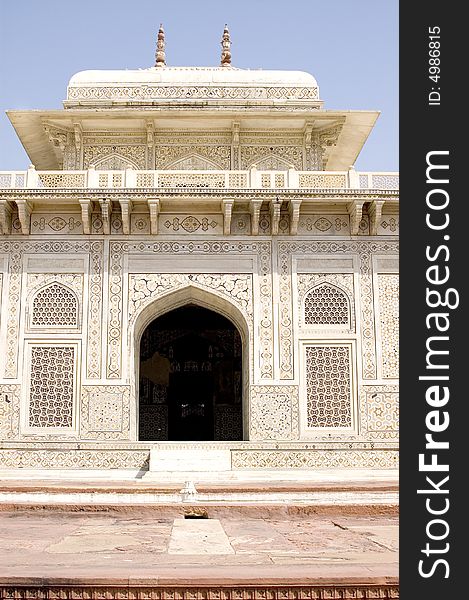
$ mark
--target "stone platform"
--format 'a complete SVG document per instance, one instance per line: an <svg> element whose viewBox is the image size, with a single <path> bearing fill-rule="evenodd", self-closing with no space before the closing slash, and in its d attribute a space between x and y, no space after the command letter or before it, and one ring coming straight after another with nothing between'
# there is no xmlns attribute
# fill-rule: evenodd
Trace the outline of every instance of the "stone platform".
<svg viewBox="0 0 469 600"><path fill-rule="evenodd" d="M355 477L348 470L348 479L323 473L310 474L309 480L282 480L278 472L260 481L198 481L194 478L198 494L185 500L180 493L181 481L110 480L106 481L4 479L0 486L0 597L11 597L11 589L20 598L43 598L176 599L197 598L225 600L264 598L355 599L398 597L398 552L397 480L394 473Z"/></svg>
<svg viewBox="0 0 469 600"><path fill-rule="evenodd" d="M80 513L54 512L44 509L0 513L0 587L26 589L34 588L67 590L106 588L106 598L120 597L116 591L132 588L185 589L203 588L213 591L221 588L240 589L278 590L303 587L302 595L288 597L337 598L396 597L397 569L397 516L346 516L337 511L336 515L277 515L260 511L258 516L227 513L219 518L193 519L162 512L141 514L120 512ZM342 589L363 591L362 595L311 595L313 590ZM367 596L373 588L380 595Z"/></svg>

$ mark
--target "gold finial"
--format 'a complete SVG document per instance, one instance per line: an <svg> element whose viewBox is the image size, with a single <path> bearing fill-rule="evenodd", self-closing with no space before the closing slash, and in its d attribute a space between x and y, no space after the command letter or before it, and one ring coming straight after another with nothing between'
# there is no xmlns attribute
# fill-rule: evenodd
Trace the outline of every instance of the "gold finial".
<svg viewBox="0 0 469 600"><path fill-rule="evenodd" d="M231 54L230 50L231 42L230 35L227 24L225 24L224 30L221 42L222 49L221 56L221 66L226 67L231 67Z"/></svg>
<svg viewBox="0 0 469 600"><path fill-rule="evenodd" d="M162 23L160 26L158 33L157 39L157 43L155 57L156 60L155 65L157 67L166 67L165 56L165 35Z"/></svg>

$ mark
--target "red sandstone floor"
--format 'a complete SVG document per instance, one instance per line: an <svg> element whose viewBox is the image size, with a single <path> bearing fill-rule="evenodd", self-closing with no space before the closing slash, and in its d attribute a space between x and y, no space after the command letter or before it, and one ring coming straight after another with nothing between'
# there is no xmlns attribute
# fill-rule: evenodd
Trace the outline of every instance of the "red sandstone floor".
<svg viewBox="0 0 469 600"><path fill-rule="evenodd" d="M101 578L117 582L141 579L163 582L224 582L296 580L306 583L309 578L394 580L398 574L398 521L396 515L388 514L370 516L345 514L338 507L335 514L288 516L284 514L259 510L257 519L250 513L224 511L208 519L184 519L182 513L176 516L172 513L133 510L126 514L125 507L121 507L119 512L60 512L30 509L13 512L0 512L0 583L11 583L17 578L93 578Z"/></svg>

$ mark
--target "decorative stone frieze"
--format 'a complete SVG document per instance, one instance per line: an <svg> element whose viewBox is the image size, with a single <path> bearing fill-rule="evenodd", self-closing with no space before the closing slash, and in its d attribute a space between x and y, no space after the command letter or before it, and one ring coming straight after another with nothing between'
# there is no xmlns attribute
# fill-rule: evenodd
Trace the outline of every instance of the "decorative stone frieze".
<svg viewBox="0 0 469 600"><path fill-rule="evenodd" d="M210 436L219 440L231 469L395 468L397 464L397 316L398 283L393 261L397 252L398 214L398 176L394 173L357 173L351 166L377 116L369 111L323 111L316 81L308 74L260 72L228 68L167 68L160 55L157 67L132 72L132 82L80 73L71 80L63 116L58 111L11 117L35 166L23 171L0 172L0 346L0 468L147 470L150 450L173 435L170 382L181 373L181 418L208 416ZM206 323L229 319L231 329L205 328L199 337L189 331L200 359L177 355L187 339L172 326L147 328L158 317L163 324L186 314L186 304L215 312ZM176 442L177 448L189 453L201 445L217 451L217 442ZM151 347L159 337L166 339L161 354ZM228 344L234 326L240 335Z"/></svg>

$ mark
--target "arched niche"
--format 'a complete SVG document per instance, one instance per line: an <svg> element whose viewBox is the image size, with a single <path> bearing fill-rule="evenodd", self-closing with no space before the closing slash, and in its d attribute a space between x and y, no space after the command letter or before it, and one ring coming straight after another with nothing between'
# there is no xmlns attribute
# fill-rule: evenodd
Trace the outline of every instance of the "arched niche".
<svg viewBox="0 0 469 600"><path fill-rule="evenodd" d="M80 305L78 297L74 290L58 281L50 281L33 292L28 303L28 324L30 329L55 328L78 328L80 325Z"/></svg>
<svg viewBox="0 0 469 600"><path fill-rule="evenodd" d="M286 160L273 153L268 155L254 161L249 165L249 168L255 167L259 171L267 171L271 170L278 171L287 171L292 165Z"/></svg>
<svg viewBox="0 0 469 600"><path fill-rule="evenodd" d="M96 161L91 165L97 170L124 170L130 168L137 170L141 168L138 164L116 153L112 153L105 156Z"/></svg>
<svg viewBox="0 0 469 600"><path fill-rule="evenodd" d="M192 153L176 160L168 165L165 169L172 170L223 170L223 167L212 161L196 153Z"/></svg>
<svg viewBox="0 0 469 600"><path fill-rule="evenodd" d="M131 333L131 364L133 368L132 386L133 390L132 395L135 399L134 405L133 428L135 439L139 439L139 402L141 395L140 391L141 351L142 337L149 326L163 316L167 315L181 308L192 306L207 310L225 318L239 334L241 345L241 406L242 420L239 441L248 439L249 407L248 393L249 389L249 350L250 346L249 329L245 318L239 308L225 298L194 286L188 286L159 297L141 309L136 317ZM226 439L218 441L230 441Z"/></svg>
<svg viewBox="0 0 469 600"><path fill-rule="evenodd" d="M351 305L348 293L340 287L326 280L316 284L307 291L303 300L303 322L306 326L351 328Z"/></svg>

